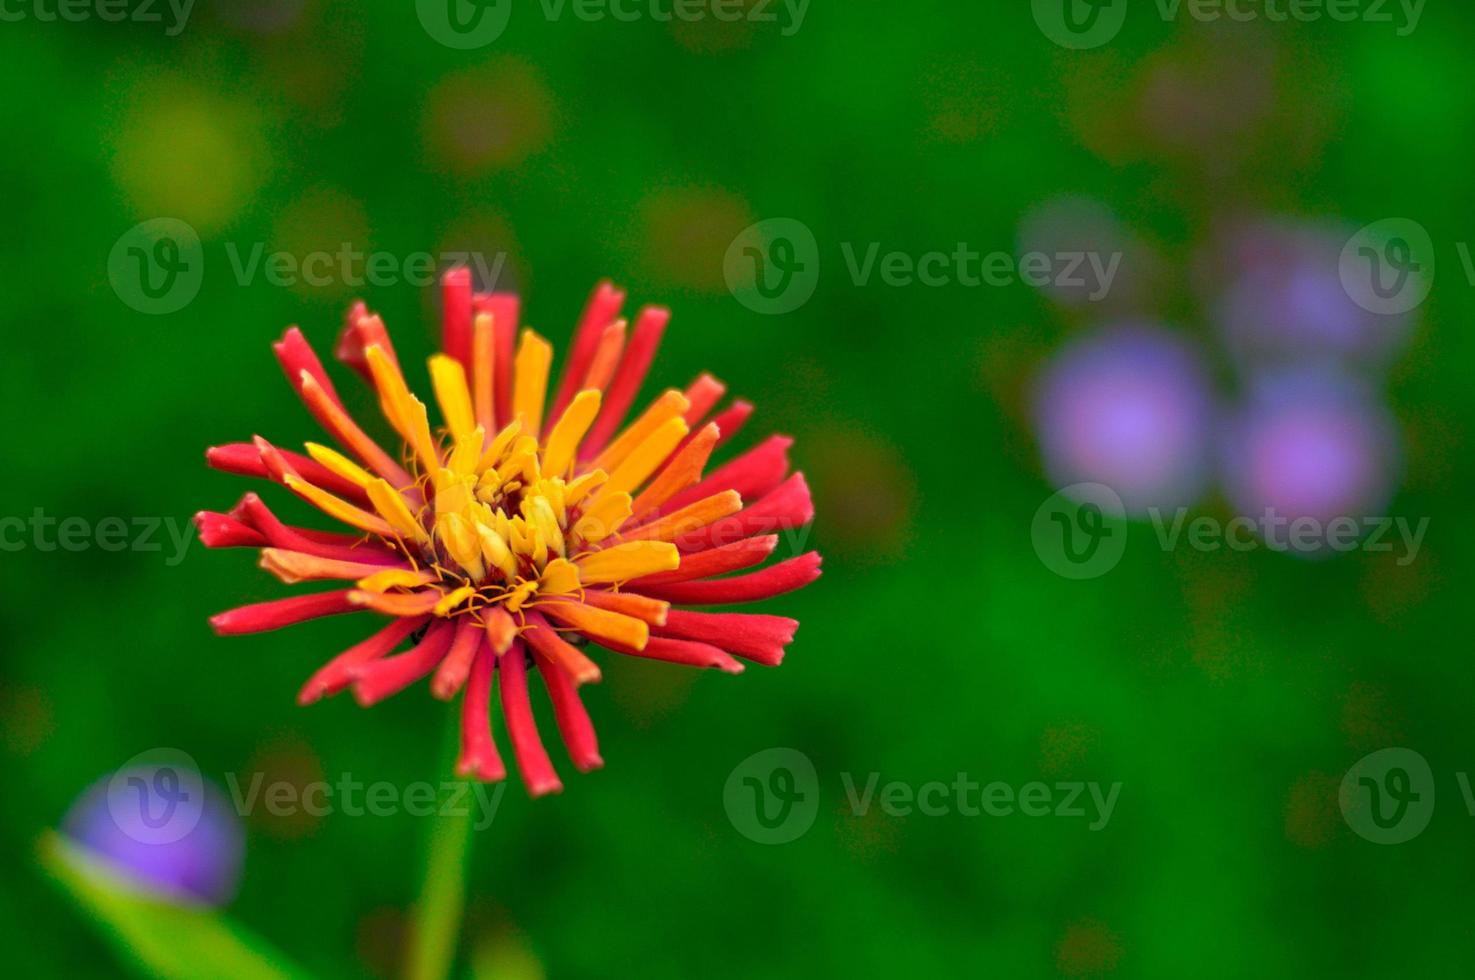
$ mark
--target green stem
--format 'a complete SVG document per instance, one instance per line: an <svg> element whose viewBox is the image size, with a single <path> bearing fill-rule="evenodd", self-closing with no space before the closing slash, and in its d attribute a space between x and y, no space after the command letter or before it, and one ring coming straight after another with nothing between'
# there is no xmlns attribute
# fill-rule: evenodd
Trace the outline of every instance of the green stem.
<svg viewBox="0 0 1475 980"><path fill-rule="evenodd" d="M437 808L437 815L430 818L425 870L411 928L406 970L408 980L444 980L449 974L455 959L465 903L467 859L469 854L472 823L471 808L463 802L474 798L470 791L453 798L462 802L455 806Z"/></svg>

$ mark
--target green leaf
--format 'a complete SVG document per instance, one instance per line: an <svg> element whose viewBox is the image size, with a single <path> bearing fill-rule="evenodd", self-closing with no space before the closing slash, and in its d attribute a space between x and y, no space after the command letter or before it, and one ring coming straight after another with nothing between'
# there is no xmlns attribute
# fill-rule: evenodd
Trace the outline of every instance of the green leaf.
<svg viewBox="0 0 1475 980"><path fill-rule="evenodd" d="M77 904L87 918L104 932L123 957L145 975L190 980L227 976L241 980L270 980L309 976L263 941L213 909L173 903L142 891L119 874L54 831L46 831L38 841L39 864Z"/></svg>

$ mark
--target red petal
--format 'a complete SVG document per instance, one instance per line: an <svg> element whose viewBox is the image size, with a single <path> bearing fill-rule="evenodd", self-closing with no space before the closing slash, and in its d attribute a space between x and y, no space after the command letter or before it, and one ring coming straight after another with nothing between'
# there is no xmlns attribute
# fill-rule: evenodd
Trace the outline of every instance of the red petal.
<svg viewBox="0 0 1475 980"><path fill-rule="evenodd" d="M794 443L791 437L775 435L715 470L703 480L670 498L659 511L667 513L709 496L729 489L736 490L745 499L756 499L768 493L780 485L789 471L788 449Z"/></svg>
<svg viewBox="0 0 1475 980"><path fill-rule="evenodd" d="M362 608L354 605L348 600L349 588L323 593L293 597L245 606L223 612L210 618L209 622L217 634L222 636L247 634L274 630L315 618L358 611Z"/></svg>
<svg viewBox="0 0 1475 980"><path fill-rule="evenodd" d="M482 642L478 647L462 699L461 714L461 751L456 767L457 774L489 782L500 781L506 777L506 769L492 738L490 720L490 700L492 681L496 658L487 642Z"/></svg>
<svg viewBox="0 0 1475 980"><path fill-rule="evenodd" d="M309 457L292 451L277 448L277 452L306 480L353 503L369 506L368 498L360 486L339 476ZM272 478L255 443L234 443L206 448L206 462L212 468L237 475L268 479Z"/></svg>
<svg viewBox="0 0 1475 980"><path fill-rule="evenodd" d="M548 415L550 430L578 391L589 367L604 331L618 316L627 294L608 281L602 281L596 286L587 303L571 341L568 357L552 408Z"/></svg>
<svg viewBox="0 0 1475 980"><path fill-rule="evenodd" d="M265 537L244 523L229 515L206 511L200 511L193 517L202 543L208 548L257 547L266 547L268 543Z"/></svg>
<svg viewBox="0 0 1475 980"><path fill-rule="evenodd" d="M571 760L578 770L586 773L602 767L603 761L599 753L596 735L592 723L572 681L564 670L544 659L538 658L537 665L552 700L556 721Z"/></svg>
<svg viewBox="0 0 1475 980"><path fill-rule="evenodd" d="M537 730L529 700L526 669L525 650L521 643L515 643L509 651L498 659L501 677L501 697L504 715L520 773L531 796L537 797L562 790L562 784L552 766Z"/></svg>
<svg viewBox="0 0 1475 980"><path fill-rule="evenodd" d="M256 494L246 494L232 512L233 516L262 534L272 546L330 559L381 564L387 567L404 564L403 556L370 542L363 542L357 538L307 530L282 524Z"/></svg>
<svg viewBox="0 0 1475 980"><path fill-rule="evenodd" d="M326 695L334 695L346 688L352 681L351 671L361 665L388 655L403 640L426 623L430 617L424 616L395 620L370 637L333 658L310 677L299 693L298 704L305 705L314 703Z"/></svg>
<svg viewBox="0 0 1475 980"><path fill-rule="evenodd" d="M718 668L726 672L735 674L743 671L743 665L723 650L710 644L659 636L651 636L642 650L609 646L613 650L626 655L701 668Z"/></svg>
<svg viewBox="0 0 1475 980"><path fill-rule="evenodd" d="M774 552L779 540L776 535L749 538L707 550L683 555L676 570L661 573L630 581L626 587L640 593L647 587L707 578L748 568L762 563Z"/></svg>
<svg viewBox="0 0 1475 980"><path fill-rule="evenodd" d="M470 269L464 267L449 269L442 277L442 350L462 364L467 376L471 377L472 361L472 301L473 289Z"/></svg>
<svg viewBox="0 0 1475 980"><path fill-rule="evenodd" d="M620 429L652 362L670 317L669 310L659 307L646 307L640 313L630 339L615 375L603 396L600 412L580 448L580 459L592 459L602 451L608 442Z"/></svg>
<svg viewBox="0 0 1475 980"><path fill-rule="evenodd" d="M359 704L367 708L402 690L431 673L444 657L458 629L448 621L436 621L417 645L407 652L386 659L374 661L352 669L350 673L353 678L352 691Z"/></svg>
<svg viewBox="0 0 1475 980"><path fill-rule="evenodd" d="M532 613L527 616L528 624L522 635L536 652L540 663L545 660L553 663L576 684L596 683L601 680L600 669L582 651L562 638L539 614Z"/></svg>
<svg viewBox="0 0 1475 980"><path fill-rule="evenodd" d="M738 513L680 537L674 542L683 553L698 552L743 540L757 534L801 528L813 521L814 509L809 489L802 473L795 473L777 488Z"/></svg>
<svg viewBox="0 0 1475 980"><path fill-rule="evenodd" d="M449 700L461 689L471 669L473 660L484 636L484 629L469 616L461 616L458 621L458 628L452 645L437 669L431 685L432 696L442 700Z"/></svg>
<svg viewBox="0 0 1475 980"><path fill-rule="evenodd" d="M284 334L281 340L271 346L291 385L296 389L300 386L301 373L305 371L313 378L335 404L342 408L342 402L315 352L296 326L292 326Z"/></svg>
<svg viewBox="0 0 1475 980"><path fill-rule="evenodd" d="M684 393L690 405L683 418L693 431L726 392L726 385L710 374L702 373Z"/></svg>
<svg viewBox="0 0 1475 980"><path fill-rule="evenodd" d="M758 614L714 613L673 610L668 616L667 623L655 631L661 634L691 640L717 644L730 651L765 666L778 666L783 659L786 645L792 641L799 624L797 620L784 617Z"/></svg>
<svg viewBox="0 0 1475 980"><path fill-rule="evenodd" d="M821 556L816 552L810 552L749 574L730 578L669 584L665 586L643 587L642 591L653 597L684 604L721 604L751 602L774 597L806 586L820 576Z"/></svg>

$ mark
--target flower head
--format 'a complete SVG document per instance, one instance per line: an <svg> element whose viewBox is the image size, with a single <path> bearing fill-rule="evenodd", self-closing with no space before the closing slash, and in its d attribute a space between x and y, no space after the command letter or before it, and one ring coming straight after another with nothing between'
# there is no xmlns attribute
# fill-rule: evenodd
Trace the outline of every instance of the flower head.
<svg viewBox="0 0 1475 980"><path fill-rule="evenodd" d="M392 454L353 420L313 350L294 326L274 348L293 388L339 448L308 442L305 456L262 440L210 448L206 458L215 468L274 481L352 530L330 533L285 525L252 493L227 513L201 512L195 520L206 546L260 548L260 565L286 583L337 579L341 588L233 609L210 620L218 634L256 633L335 613L370 612L390 622L316 671L298 697L305 704L349 688L362 705L373 704L428 676L436 698L462 697L461 773L489 781L505 778L489 720L494 678L517 766L533 796L562 789L533 721L528 686L532 668L542 677L571 760L583 772L603 765L578 688L601 677L586 640L617 653L739 673L742 659L778 665L798 623L780 616L673 610L673 604L726 604L761 600L803 587L819 575L820 557L812 552L750 571L773 555L780 531L805 527L814 514L803 474L789 472L789 438L775 436L708 472L712 454L747 421L753 406L739 400L713 415L726 386L706 373L684 390L668 389L626 424L670 316L664 308L645 307L631 329L620 316L625 294L606 282L596 288L580 320L559 385L548 397L553 347L530 329L517 336L519 301L512 294L474 294L468 270L455 269L443 280L443 351L429 358L429 374L443 425L434 428L425 404L412 393L381 319L360 303L351 308L335 354L368 381L403 451Z"/></svg>

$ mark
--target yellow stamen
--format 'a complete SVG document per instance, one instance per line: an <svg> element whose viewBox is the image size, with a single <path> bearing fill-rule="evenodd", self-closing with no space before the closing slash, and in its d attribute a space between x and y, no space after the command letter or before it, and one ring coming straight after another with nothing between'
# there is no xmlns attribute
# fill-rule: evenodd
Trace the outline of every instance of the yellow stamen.
<svg viewBox="0 0 1475 980"><path fill-rule="evenodd" d="M412 571L408 569L389 568L369 575L359 580L356 584L361 591L383 593L392 588L416 588L423 585L431 584L437 580L437 574L428 570Z"/></svg>
<svg viewBox="0 0 1475 980"><path fill-rule="evenodd" d="M477 588L470 586L462 586L447 594L434 605L432 612L439 617L445 617L460 604L477 595Z"/></svg>

